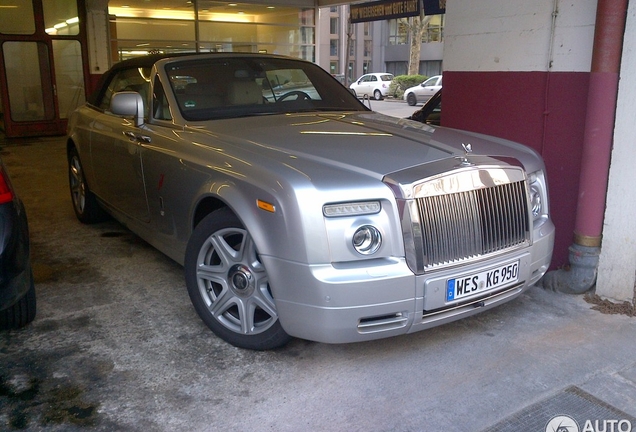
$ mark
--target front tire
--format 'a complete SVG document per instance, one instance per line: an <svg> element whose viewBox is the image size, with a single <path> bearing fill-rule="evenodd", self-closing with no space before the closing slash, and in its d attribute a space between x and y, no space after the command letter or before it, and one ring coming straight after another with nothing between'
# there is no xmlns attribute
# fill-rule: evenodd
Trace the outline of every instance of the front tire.
<svg viewBox="0 0 636 432"><path fill-rule="evenodd" d="M269 285L268 275L261 261L252 238L240 221L229 209L220 209L206 216L196 227L188 243L185 258L185 277L189 296L198 315L215 334L227 342L237 347L258 350L273 349L285 345L291 338L283 329L278 318L276 307Z"/></svg>
<svg viewBox="0 0 636 432"><path fill-rule="evenodd" d="M107 219L107 214L100 206L95 196L91 191L85 179L82 165L76 148L72 147L68 153L69 185L74 211L78 220L86 224L101 222Z"/></svg>

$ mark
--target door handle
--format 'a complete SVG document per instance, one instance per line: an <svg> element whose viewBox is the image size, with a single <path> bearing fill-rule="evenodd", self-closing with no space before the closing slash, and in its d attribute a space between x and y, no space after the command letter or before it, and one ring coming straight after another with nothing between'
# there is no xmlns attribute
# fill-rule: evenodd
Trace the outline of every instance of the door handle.
<svg viewBox="0 0 636 432"><path fill-rule="evenodd" d="M135 133L130 131L124 131L123 134L124 136L128 137L130 141L137 141Z"/></svg>
<svg viewBox="0 0 636 432"><path fill-rule="evenodd" d="M131 131L124 131L123 134L124 135L129 138L130 141L136 142L151 143L151 140L152 141L150 137L145 135L137 134Z"/></svg>

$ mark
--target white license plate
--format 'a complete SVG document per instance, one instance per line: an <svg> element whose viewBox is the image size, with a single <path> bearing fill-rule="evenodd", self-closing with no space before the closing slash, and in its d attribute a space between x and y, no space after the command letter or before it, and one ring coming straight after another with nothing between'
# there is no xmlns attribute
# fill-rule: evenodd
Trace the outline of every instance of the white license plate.
<svg viewBox="0 0 636 432"><path fill-rule="evenodd" d="M499 267L457 278L447 280L446 299L447 302L456 300L476 294L496 289L513 283L519 280L519 260Z"/></svg>

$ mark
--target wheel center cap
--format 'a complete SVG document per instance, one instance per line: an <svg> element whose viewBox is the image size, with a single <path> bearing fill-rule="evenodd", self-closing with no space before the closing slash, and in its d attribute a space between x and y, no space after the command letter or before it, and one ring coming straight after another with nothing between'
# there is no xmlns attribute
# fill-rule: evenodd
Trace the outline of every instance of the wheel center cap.
<svg viewBox="0 0 636 432"><path fill-rule="evenodd" d="M236 289L242 290L246 289L248 287L249 283L248 279L246 275L241 273L237 273L233 276L232 281Z"/></svg>
<svg viewBox="0 0 636 432"><path fill-rule="evenodd" d="M237 294L246 295L250 294L254 287L254 277L250 271L246 266L238 264L232 267L229 273L229 279L231 283L233 289Z"/></svg>

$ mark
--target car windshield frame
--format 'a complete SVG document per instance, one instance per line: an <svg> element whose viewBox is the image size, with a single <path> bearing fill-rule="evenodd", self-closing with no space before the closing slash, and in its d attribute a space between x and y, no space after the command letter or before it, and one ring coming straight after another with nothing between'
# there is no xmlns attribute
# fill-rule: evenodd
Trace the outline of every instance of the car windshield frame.
<svg viewBox="0 0 636 432"><path fill-rule="evenodd" d="M182 117L188 121L201 121L263 115L284 114L298 112L369 111L347 88L317 65L301 60L273 57L230 56L182 59L166 63L163 68L170 84L170 88Z"/></svg>

